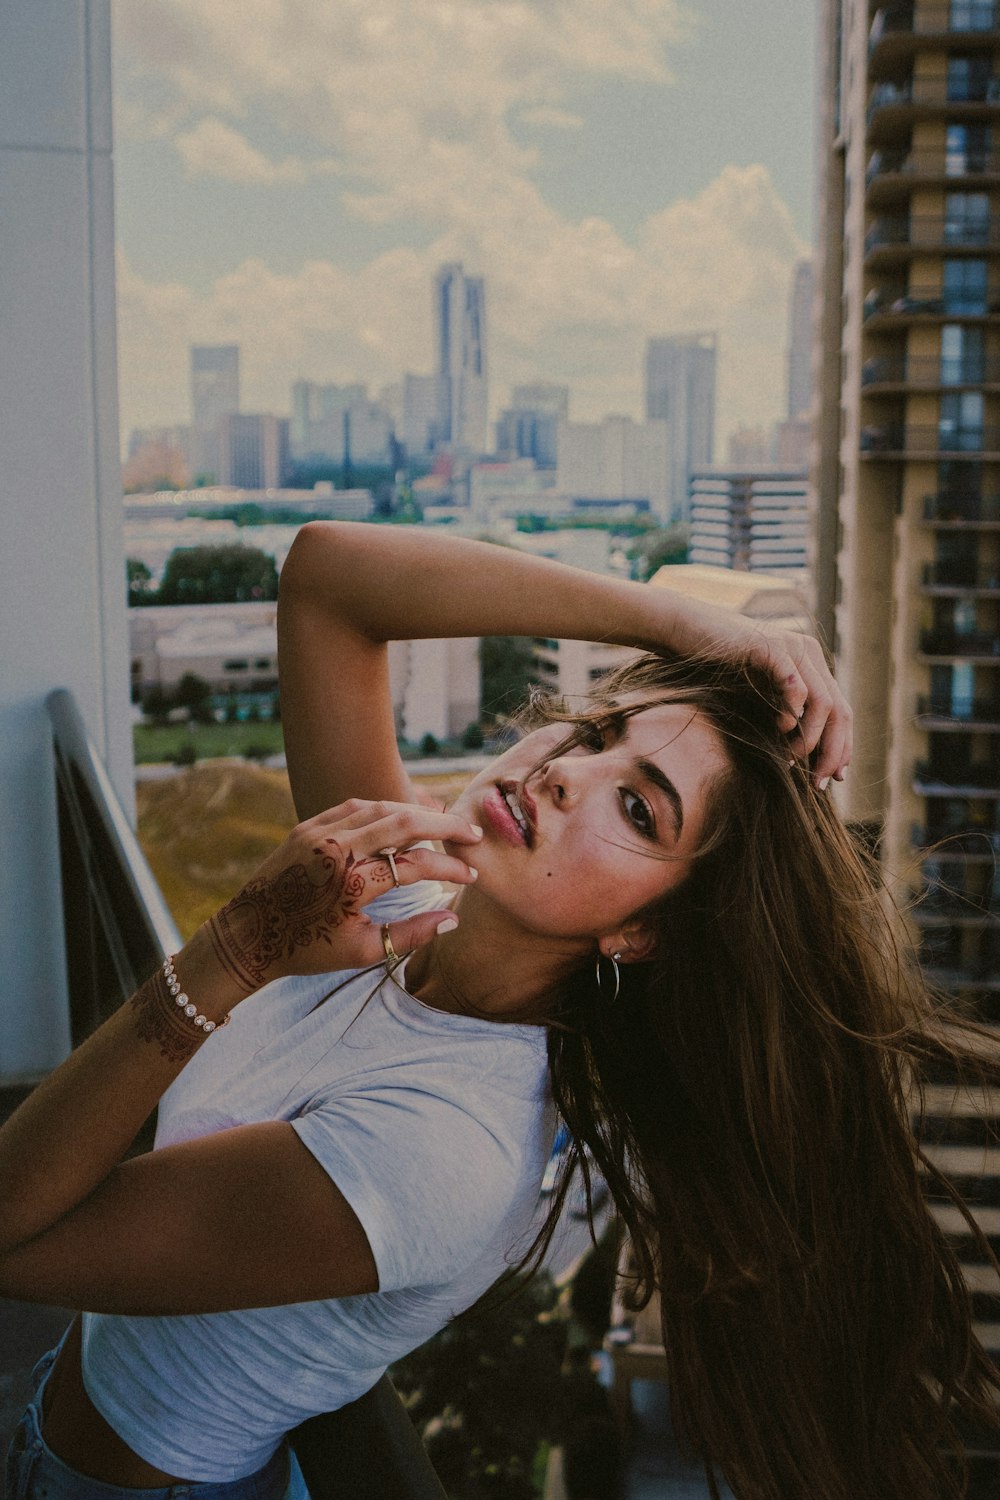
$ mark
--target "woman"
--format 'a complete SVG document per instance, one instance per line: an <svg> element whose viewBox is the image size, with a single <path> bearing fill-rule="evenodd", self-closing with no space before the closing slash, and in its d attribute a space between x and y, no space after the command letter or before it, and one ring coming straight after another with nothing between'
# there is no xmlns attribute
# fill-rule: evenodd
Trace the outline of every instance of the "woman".
<svg viewBox="0 0 1000 1500"><path fill-rule="evenodd" d="M644 1292L660 1284L675 1403L686 1438L743 1500L916 1500L951 1493L938 1446L951 1435L952 1403L978 1413L998 1382L973 1338L956 1265L922 1206L904 1093L907 1057L941 1047L921 1018L918 992L892 955L869 878L822 794L850 760L850 715L814 641L760 629L660 590L581 573L505 549L397 529L319 523L303 527L282 572L279 632L284 733L299 827L238 895L46 1082L0 1133L0 1292L82 1308L19 1442L89 1497L82 1474L130 1493L184 1484L204 1500L271 1500L287 1482L283 1434L305 1416L348 1402L524 1255L557 1108L606 1177L634 1241ZM617 641L658 652L616 675L574 716L555 714L476 778L449 812L418 805L397 752L386 661L389 639L511 633ZM164 1092L156 1152L119 1164L137 1127ZM23 1455L11 1470L25 1497L36 1493ZM440 879L462 887L453 913L442 898Z"/></svg>

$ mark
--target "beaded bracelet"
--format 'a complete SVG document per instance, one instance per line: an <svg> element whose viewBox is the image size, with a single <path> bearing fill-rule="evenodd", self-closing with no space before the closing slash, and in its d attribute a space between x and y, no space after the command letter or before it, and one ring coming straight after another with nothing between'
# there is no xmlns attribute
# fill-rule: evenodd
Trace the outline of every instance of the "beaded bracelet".
<svg viewBox="0 0 1000 1500"><path fill-rule="evenodd" d="M221 1022L216 1023L198 1012L197 1007L182 990L181 986L176 974L173 957L168 956L163 963L163 972L169 992L173 998L176 1005L182 1009L184 1015L191 1019L194 1025L208 1034L228 1024L231 1018L228 1013Z"/></svg>

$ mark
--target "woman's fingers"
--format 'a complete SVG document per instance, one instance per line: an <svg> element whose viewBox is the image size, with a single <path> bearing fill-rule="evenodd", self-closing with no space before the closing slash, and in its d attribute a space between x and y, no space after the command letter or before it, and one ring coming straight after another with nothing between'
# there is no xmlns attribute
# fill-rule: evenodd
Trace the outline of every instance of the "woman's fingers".
<svg viewBox="0 0 1000 1500"><path fill-rule="evenodd" d="M392 862L378 853L357 860L354 867L364 878L366 883L365 903L396 884L406 885L425 880L433 880L461 884L472 884L479 872L464 860L428 848L415 848L406 850L393 850ZM397 880L393 880L392 863L395 868Z"/></svg>
<svg viewBox="0 0 1000 1500"><path fill-rule="evenodd" d="M390 949L386 947L384 937L387 931L392 952L401 957L432 940L439 932L453 930L458 924L458 918L446 908L434 911L422 913L379 927L374 927L375 938L371 963L378 963L391 956Z"/></svg>
<svg viewBox="0 0 1000 1500"><path fill-rule="evenodd" d="M382 847L403 848L422 840L474 845L482 838L482 831L462 817L430 807L413 804L379 801L369 802L358 799L340 805L301 825L303 833L331 834L352 847L356 853L371 853Z"/></svg>

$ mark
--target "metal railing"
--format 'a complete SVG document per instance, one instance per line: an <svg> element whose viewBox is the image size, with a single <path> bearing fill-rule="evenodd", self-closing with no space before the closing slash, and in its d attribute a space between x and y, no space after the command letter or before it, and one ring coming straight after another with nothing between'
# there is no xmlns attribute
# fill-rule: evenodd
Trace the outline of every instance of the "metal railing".
<svg viewBox="0 0 1000 1500"><path fill-rule="evenodd" d="M935 215L881 218L875 221L866 235L864 245L866 256L877 250L898 247L917 250L936 249L964 249L987 250L1000 244L1000 224L986 219L973 220Z"/></svg>
<svg viewBox="0 0 1000 1500"><path fill-rule="evenodd" d="M995 175L1000 171L1000 153L992 149L948 152L943 149L924 148L915 150L882 150L874 152L867 164L865 182L868 187L878 178L892 175L938 177L955 180L963 186L969 177Z"/></svg>
<svg viewBox="0 0 1000 1500"><path fill-rule="evenodd" d="M861 371L861 385L865 387L881 384L901 384L931 388L968 385L1000 384L1000 356L980 353L955 356L937 354L881 357L866 360Z"/></svg>
<svg viewBox="0 0 1000 1500"><path fill-rule="evenodd" d="M988 316L1000 312L1000 289L992 287L983 292L962 289L946 291L942 286L917 285L907 289L875 288L864 298L863 321L867 321L876 315L905 317L926 316L955 318Z"/></svg>
<svg viewBox="0 0 1000 1500"><path fill-rule="evenodd" d="M53 729L65 931L68 964L71 1038L76 1045L147 978L166 953L181 947L179 934L71 694L63 688L50 694L47 703Z"/></svg>
<svg viewBox="0 0 1000 1500"><path fill-rule="evenodd" d="M149 975L164 955L181 947L181 938L70 692L62 688L50 694L47 703L53 730L66 943L69 958L71 1033L75 1045ZM416 1430L387 1375L368 1392L345 1408L311 1418L289 1435L313 1500L336 1500L343 1496L378 1496L380 1500L447 1500Z"/></svg>
<svg viewBox="0 0 1000 1500"><path fill-rule="evenodd" d="M887 81L877 84L870 97L867 109L868 123L883 109L905 106L938 106L992 104L1000 103L1000 78L991 77L985 80L952 78L942 73L938 75L909 79L903 82Z"/></svg>
<svg viewBox="0 0 1000 1500"><path fill-rule="evenodd" d="M924 586L931 587L1000 591L1000 564L991 566L962 561L953 560L933 562L925 564L922 571L922 582Z"/></svg>
<svg viewBox="0 0 1000 1500"><path fill-rule="evenodd" d="M945 430L932 424L888 424L864 427L860 435L860 450L867 454L926 454L971 455L1000 452L1000 427L993 426L971 429Z"/></svg>
<svg viewBox="0 0 1000 1500"><path fill-rule="evenodd" d="M1000 495L980 495L973 493L950 492L942 494L925 496L923 514L926 521L977 523L1000 523Z"/></svg>
<svg viewBox="0 0 1000 1500"><path fill-rule="evenodd" d="M869 34L869 52L874 51L882 41L897 36L957 35L964 38L987 34L997 26L997 5L991 0L953 0L950 5L931 6L914 9L912 5L885 6L876 13Z"/></svg>
<svg viewBox="0 0 1000 1500"><path fill-rule="evenodd" d="M1000 729L1000 698L954 699L946 696L920 695L917 700L916 714L918 718L931 719L957 726L976 726Z"/></svg>
<svg viewBox="0 0 1000 1500"><path fill-rule="evenodd" d="M928 655L987 658L991 660L1000 659L1000 630L992 631L974 630L964 631L942 628L936 628L921 632L919 644L921 652Z"/></svg>

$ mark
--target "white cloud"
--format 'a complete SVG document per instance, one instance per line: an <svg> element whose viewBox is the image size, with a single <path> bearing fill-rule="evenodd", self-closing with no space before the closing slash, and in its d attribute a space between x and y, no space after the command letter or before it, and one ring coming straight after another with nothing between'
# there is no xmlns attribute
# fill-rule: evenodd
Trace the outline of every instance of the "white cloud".
<svg viewBox="0 0 1000 1500"><path fill-rule="evenodd" d="M244 135L214 115L201 118L191 129L177 133L174 142L189 176L215 178L243 185L266 186L279 183L305 183L310 177L339 171L339 164L333 159L305 160L290 155L275 163L251 144Z"/></svg>
<svg viewBox="0 0 1000 1500"><path fill-rule="evenodd" d="M523 109L519 116L520 122L537 127L572 131L580 129L585 125L584 117L555 106L545 104Z"/></svg>
<svg viewBox="0 0 1000 1500"><path fill-rule="evenodd" d="M507 194L504 215L483 215L479 197L457 192L452 226L424 250L392 249L352 272L325 261L309 262L291 276L250 258L201 296L177 284L154 284L138 276L123 259L119 273L122 428L184 418L190 342L235 341L241 344L245 407L287 411L291 379L368 380L374 388L408 370L428 370L432 365L431 277L443 259L460 259L486 276L491 386L496 407L505 402L509 384L534 378L567 379L573 388L573 414L586 418L614 410L641 414L643 353L646 337L675 331L716 330L720 336L719 440L736 424L768 421L781 411L787 301L792 265L806 249L764 167L728 168L698 196L675 202L644 224L635 244L629 244L603 219L572 222L557 215L528 181Z"/></svg>

